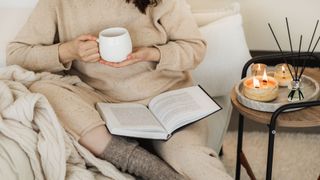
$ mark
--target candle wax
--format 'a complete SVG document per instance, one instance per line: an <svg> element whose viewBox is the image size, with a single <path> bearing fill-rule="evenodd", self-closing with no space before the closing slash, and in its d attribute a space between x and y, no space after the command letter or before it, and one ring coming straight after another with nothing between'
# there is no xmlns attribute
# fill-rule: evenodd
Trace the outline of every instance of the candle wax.
<svg viewBox="0 0 320 180"><path fill-rule="evenodd" d="M250 88L255 88L259 89L260 88L275 87L276 85L276 83L272 81L267 81L267 84L265 84L265 82L259 80L260 86L261 87L254 87L253 82L251 79L248 83L247 81L247 86Z"/></svg>

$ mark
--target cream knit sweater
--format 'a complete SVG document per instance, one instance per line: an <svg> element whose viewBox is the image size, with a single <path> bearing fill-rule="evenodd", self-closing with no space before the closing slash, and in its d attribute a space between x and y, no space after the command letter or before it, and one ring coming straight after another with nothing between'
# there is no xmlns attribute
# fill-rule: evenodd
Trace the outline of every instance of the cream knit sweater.
<svg viewBox="0 0 320 180"><path fill-rule="evenodd" d="M194 69L202 60L206 47L205 43L202 39L199 31L185 0L163 0L157 7L149 7L146 14L141 14L138 10L132 3L128 4L123 0L40 0L26 24L18 34L13 42L8 45L7 54L7 64L17 64L27 69L35 71L45 71L56 72L69 69L68 73L77 75L85 82L105 95L107 99L113 102L130 102L134 101L143 103L147 103L150 98L167 90L179 88L192 85L192 81L189 70ZM91 34L97 36L100 31L106 28L118 26L128 28L134 47L151 46L155 46L160 50L161 58L159 63L149 62L141 62L121 68L115 68L97 63L85 63L76 60L69 64L63 65L59 60L58 50L59 44L71 40L80 35L85 34Z"/></svg>

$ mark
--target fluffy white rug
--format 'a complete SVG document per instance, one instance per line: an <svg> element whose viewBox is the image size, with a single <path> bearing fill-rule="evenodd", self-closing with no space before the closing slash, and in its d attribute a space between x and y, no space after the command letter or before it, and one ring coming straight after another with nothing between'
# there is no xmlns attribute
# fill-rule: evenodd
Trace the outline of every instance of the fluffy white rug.
<svg viewBox="0 0 320 180"><path fill-rule="evenodd" d="M320 174L320 134L283 133L279 132L276 136L274 152L273 169L273 179L278 180L316 180ZM243 149L257 179L265 179L267 156L268 133L259 132L245 132L244 134ZM235 171L236 156L237 134L236 132L228 132L225 138L224 145L224 155L222 158L228 172L234 177ZM241 179L243 180L250 179L246 173L244 168L241 169Z"/></svg>

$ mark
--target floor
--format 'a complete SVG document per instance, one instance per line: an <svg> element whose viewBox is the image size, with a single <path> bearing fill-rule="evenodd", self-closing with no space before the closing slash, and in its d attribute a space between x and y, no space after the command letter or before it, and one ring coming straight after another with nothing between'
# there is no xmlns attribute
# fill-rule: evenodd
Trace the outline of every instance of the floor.
<svg viewBox="0 0 320 180"><path fill-rule="evenodd" d="M312 128L278 128L276 138L275 147L273 179L290 180L308 180L317 179L320 174L320 127L316 127ZM245 119L244 136L244 152L246 153L248 160L252 167L257 179L265 179L266 160L267 154L268 130L267 126ZM233 111L230 124L228 130L224 143L224 155L222 158L228 172L234 177L236 152L238 117L238 112ZM243 168L241 179L250 179L246 174L245 170Z"/></svg>
<svg viewBox="0 0 320 180"><path fill-rule="evenodd" d="M302 133L280 133L276 137L274 154L273 177L274 180L316 180L320 174L320 134ZM259 180L265 179L266 159L267 150L268 134L264 132L255 132L245 132L244 135L243 151L244 151L250 164L251 164L253 171L257 178ZM231 131L226 134L224 145L224 155L222 156L222 160L229 174L231 174L234 178L235 166L237 137L237 133L235 131ZM246 180L250 179L247 175L244 169L242 169L241 178L242 180Z"/></svg>

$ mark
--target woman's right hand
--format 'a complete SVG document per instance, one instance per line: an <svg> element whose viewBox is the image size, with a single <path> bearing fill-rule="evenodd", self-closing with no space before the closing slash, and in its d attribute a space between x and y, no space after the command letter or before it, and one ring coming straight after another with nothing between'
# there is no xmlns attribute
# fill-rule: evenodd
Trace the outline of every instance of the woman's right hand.
<svg viewBox="0 0 320 180"><path fill-rule="evenodd" d="M98 47L98 43L96 42L97 38L95 36L89 35L81 35L74 39L74 40L64 43L59 46L59 53L60 61L64 64L68 63L76 59L82 61L92 63L92 62L96 62L100 60L100 56Z"/></svg>

